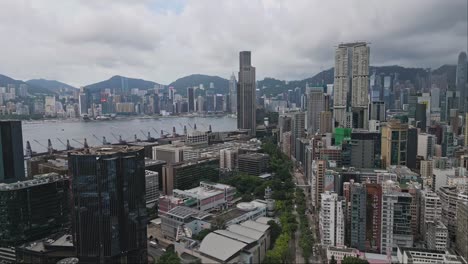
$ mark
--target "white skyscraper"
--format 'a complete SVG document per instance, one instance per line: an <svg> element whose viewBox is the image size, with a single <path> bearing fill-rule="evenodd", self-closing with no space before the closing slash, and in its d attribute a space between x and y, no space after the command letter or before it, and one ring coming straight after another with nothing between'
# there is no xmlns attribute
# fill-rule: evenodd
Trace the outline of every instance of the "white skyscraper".
<svg viewBox="0 0 468 264"><path fill-rule="evenodd" d="M229 110L233 113L237 113L237 83L235 75L234 76L234 72L231 76L229 83L229 93L230 103Z"/></svg>
<svg viewBox="0 0 468 264"><path fill-rule="evenodd" d="M340 44L336 50L335 57L334 92L334 117L339 126L344 127L363 128L368 129L369 81L369 62L370 52L369 48L365 42Z"/></svg>
<svg viewBox="0 0 468 264"><path fill-rule="evenodd" d="M321 203L319 221L321 241L321 244L327 246L343 246L345 237L345 215L344 217L345 200L337 195L336 193L330 192L326 192L321 194Z"/></svg>

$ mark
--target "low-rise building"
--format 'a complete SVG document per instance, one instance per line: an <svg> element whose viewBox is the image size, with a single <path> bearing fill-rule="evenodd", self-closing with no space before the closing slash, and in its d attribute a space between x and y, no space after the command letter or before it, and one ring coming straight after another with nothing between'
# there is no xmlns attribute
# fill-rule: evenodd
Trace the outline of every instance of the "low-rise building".
<svg viewBox="0 0 468 264"><path fill-rule="evenodd" d="M397 251L397 255L398 263L412 264L425 263L431 264L429 263L437 264L441 263L448 264L462 264L466 263L462 258L458 256L445 251L427 249L417 248L399 247Z"/></svg>
<svg viewBox="0 0 468 264"><path fill-rule="evenodd" d="M204 211L221 210L227 208L229 203L233 200L236 190L234 187L227 185L202 181L199 187L194 188L186 190L182 190L176 189L173 190L173 196L178 198L185 199L192 199L196 201L196 205L195 208L199 210Z"/></svg>
<svg viewBox="0 0 468 264"><path fill-rule="evenodd" d="M238 168L239 172L242 172L250 175L257 176L258 176L267 171L268 168L269 156L268 154L260 153L246 153L248 154L243 154L239 155L238 160Z"/></svg>
<svg viewBox="0 0 468 264"><path fill-rule="evenodd" d="M163 215L161 215L161 227L162 233L164 237L173 241L179 240L179 237L184 236L190 237L197 234L201 231L205 229L210 229L211 226L208 220L212 215L210 214L196 209L183 206L180 206L173 208Z"/></svg>

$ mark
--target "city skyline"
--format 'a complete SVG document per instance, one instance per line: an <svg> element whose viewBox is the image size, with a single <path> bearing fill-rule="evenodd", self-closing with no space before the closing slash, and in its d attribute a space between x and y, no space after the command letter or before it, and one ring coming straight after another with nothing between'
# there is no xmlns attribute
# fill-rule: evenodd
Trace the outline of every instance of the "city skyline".
<svg viewBox="0 0 468 264"><path fill-rule="evenodd" d="M122 1L115 2L103 1L96 3L74 2L45 4L40 6L31 1L20 2L10 1L1 4L0 13L1 20L0 33L10 37L8 42L0 43L0 54L4 62L0 67L0 73L21 79L38 78L55 79L78 86L100 80L116 74L158 81L166 84L178 77L194 73L205 73L211 75L228 76L235 68L237 50L250 50L256 54L254 64L259 68L258 79L269 76L289 80L308 77L333 65L333 45L364 39L372 43L371 65L393 65L431 67L438 67L443 64L454 64L459 52L467 49L466 34L466 1L451 1L447 3L439 1L395 1L386 4L361 1L357 5L335 1L324 3L317 1L292 2L270 1L245 2L215 1L173 1L169 2L144 0L130 3ZM232 23L230 17L245 11L249 18L241 23ZM392 23L394 17L385 14L395 14L406 27L402 28ZM318 9L322 15L310 16L303 13ZM351 25L344 30L340 23ZM120 28L113 27L118 21ZM23 64L26 58L29 65Z"/></svg>

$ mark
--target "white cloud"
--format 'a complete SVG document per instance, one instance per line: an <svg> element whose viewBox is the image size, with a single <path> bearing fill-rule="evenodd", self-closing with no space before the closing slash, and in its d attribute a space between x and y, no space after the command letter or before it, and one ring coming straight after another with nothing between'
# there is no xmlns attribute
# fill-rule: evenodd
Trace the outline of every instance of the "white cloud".
<svg viewBox="0 0 468 264"><path fill-rule="evenodd" d="M462 0L440 1L436 0L386 1L360 0L351 1L325 0L179 0L172 2L157 0L101 0L97 1L77 0L2 0L0 4L0 59L0 73L19 79L42 78L55 79L77 85L83 85L102 80L116 74L142 78L167 83L188 74L201 73L227 77L238 68L238 51L251 50L258 78L269 76L286 79L305 78L333 65L334 46L341 42L363 40L371 42L371 61L372 65L401 64L407 66L437 67L443 64L456 62L458 52L467 49L467 2Z"/></svg>

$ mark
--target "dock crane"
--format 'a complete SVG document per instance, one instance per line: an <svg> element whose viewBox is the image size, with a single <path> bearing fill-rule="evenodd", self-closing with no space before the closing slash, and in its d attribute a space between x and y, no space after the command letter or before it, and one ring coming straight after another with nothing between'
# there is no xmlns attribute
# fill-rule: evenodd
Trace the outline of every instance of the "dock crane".
<svg viewBox="0 0 468 264"><path fill-rule="evenodd" d="M75 139L71 139L81 145L85 148L89 148L89 146L87 142L87 140L88 139L84 138L84 143L81 142Z"/></svg>
<svg viewBox="0 0 468 264"><path fill-rule="evenodd" d="M27 140L26 145L26 157L31 158L33 153L29 140L28 142Z"/></svg>
<svg viewBox="0 0 468 264"><path fill-rule="evenodd" d="M61 144L65 146L66 150L72 150L74 149L70 144L69 140L67 138L67 143L65 144L61 139L57 138L57 139Z"/></svg>
<svg viewBox="0 0 468 264"><path fill-rule="evenodd" d="M47 149L49 148L38 141L39 140L34 139L33 142L34 140L37 144L46 149Z"/></svg>

